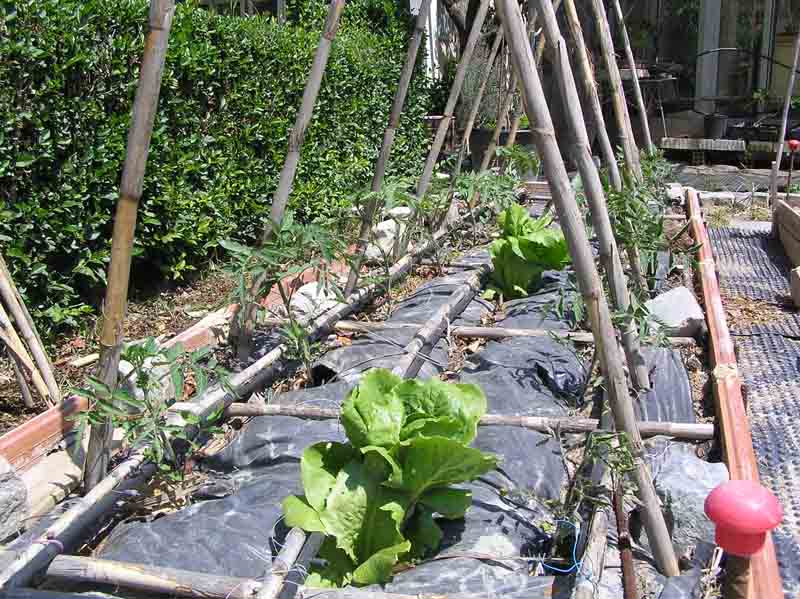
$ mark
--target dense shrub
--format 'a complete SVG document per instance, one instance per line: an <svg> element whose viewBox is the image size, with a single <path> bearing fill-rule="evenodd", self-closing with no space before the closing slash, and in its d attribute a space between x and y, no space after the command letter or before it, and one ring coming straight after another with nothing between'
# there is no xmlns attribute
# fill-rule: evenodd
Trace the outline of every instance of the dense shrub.
<svg viewBox="0 0 800 599"><path fill-rule="evenodd" d="M111 226L147 20L147 0L17 0L0 6L0 246L36 317L48 332L73 323L102 288L109 254ZM307 26L279 26L269 16L244 19L214 15L192 4L179 4L174 21L137 228L135 271L180 278L210 254L221 239L235 235L246 241L253 238L268 209L286 149L286 143L318 40L322 21L314 17ZM376 0L357 0L354 16L344 23L334 47L305 146L290 204L303 218L312 218L344 202L350 191L368 183L404 57L408 18L385 21L384 30L367 29ZM420 68L414 80L393 155L392 173L407 173L420 167L427 139L422 120L427 108L428 86ZM320 8L311 2L305 10Z"/></svg>

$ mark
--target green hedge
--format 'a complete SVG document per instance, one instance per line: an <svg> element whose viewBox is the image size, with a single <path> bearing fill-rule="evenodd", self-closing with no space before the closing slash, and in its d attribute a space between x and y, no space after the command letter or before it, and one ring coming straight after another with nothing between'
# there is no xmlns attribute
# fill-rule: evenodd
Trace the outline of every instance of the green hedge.
<svg viewBox="0 0 800 599"><path fill-rule="evenodd" d="M111 226L147 20L147 0L15 0L0 3L0 246L37 319L48 333L72 325L101 297L110 246ZM268 17L242 19L215 15L192 4L180 4L175 16L137 230L134 274L154 272L151 282L162 276L180 278L208 257L222 239L234 235L246 241L254 237L268 209L286 149L287 140L319 37L325 3L306 2L296 10L308 12L308 23L281 27ZM349 192L368 183L404 57L409 23L407 16L381 17L385 2L358 0L337 37L308 135L290 203L304 218L312 218L344 203ZM392 173L405 174L420 169L427 140L422 118L428 108L429 89L423 71L418 68L393 154ZM375 29L375 19L383 19L384 29Z"/></svg>

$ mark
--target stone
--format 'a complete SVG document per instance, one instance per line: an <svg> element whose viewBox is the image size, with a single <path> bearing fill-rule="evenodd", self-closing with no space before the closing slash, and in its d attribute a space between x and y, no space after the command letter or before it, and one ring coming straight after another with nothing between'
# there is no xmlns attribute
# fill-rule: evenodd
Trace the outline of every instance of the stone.
<svg viewBox="0 0 800 599"><path fill-rule="evenodd" d="M705 320L704 313L691 290L685 287L676 287L646 302L646 307L653 320L653 328L665 327L668 334L675 336L693 337L700 333L704 325Z"/></svg>
<svg viewBox="0 0 800 599"><path fill-rule="evenodd" d="M790 274L790 278L791 296L796 307L800 309L800 266L791 270Z"/></svg>
<svg viewBox="0 0 800 599"><path fill-rule="evenodd" d="M4 458L0 457L0 542L18 533L22 527L28 515L28 495L27 488L24 482L14 469Z"/></svg>
<svg viewBox="0 0 800 599"><path fill-rule="evenodd" d="M373 227L373 239L367 247L365 254L367 261L371 263L383 263L385 257L389 259L393 262L399 239L405 234L406 228L405 224L396 220L387 220L379 223Z"/></svg>
<svg viewBox="0 0 800 599"><path fill-rule="evenodd" d="M709 493L720 484L727 481L729 477L726 464L707 462L695 456L691 448L677 443L669 443L653 457L651 465L656 491L660 498L668 517L672 522L672 539L680 557L690 558L696 547L700 544L714 542L715 530L714 524L705 516L704 503Z"/></svg>
<svg viewBox="0 0 800 599"><path fill-rule="evenodd" d="M685 198L685 194L683 186L679 183L669 183L667 187L667 197L673 202L683 205Z"/></svg>
<svg viewBox="0 0 800 599"><path fill-rule="evenodd" d="M290 304L293 316L298 319L309 317L316 317L338 305L340 303L339 298L332 288L332 283L325 285L319 282L313 281L302 286L293 294Z"/></svg>
<svg viewBox="0 0 800 599"><path fill-rule="evenodd" d="M413 211L410 207L402 206L397 207L393 208L387 212L387 215L390 219L400 221L406 221L410 218L413 213Z"/></svg>

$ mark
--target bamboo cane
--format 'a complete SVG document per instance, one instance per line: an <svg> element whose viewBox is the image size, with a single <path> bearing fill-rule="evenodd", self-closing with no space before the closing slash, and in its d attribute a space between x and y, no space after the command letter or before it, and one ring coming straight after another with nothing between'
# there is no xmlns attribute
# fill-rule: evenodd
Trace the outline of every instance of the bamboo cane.
<svg viewBox="0 0 800 599"><path fill-rule="evenodd" d="M300 555L306 541L306 535L304 531L298 528L292 528L287 535L283 545L276 558L270 565L265 575L264 582L254 599L277 599L283 588L287 576Z"/></svg>
<svg viewBox="0 0 800 599"><path fill-rule="evenodd" d="M61 398L59 388L45 350L36 332L35 325L26 318L26 314L16 296L10 279L4 271L0 268L0 295L29 349L35 363L47 388L50 399L53 403L58 403Z"/></svg>
<svg viewBox="0 0 800 599"><path fill-rule="evenodd" d="M565 39L561 35L554 10L550 0L539 0L540 13L545 35L554 51L555 75L561 88L565 111L574 142L572 155L578 167L590 207L592 221L598 238L600 259L605 271L613 304L627 315L630 307L630 299L616 241L614 237L600 177L593 159L576 85L570 66ZM637 330L632 318L628 317L622 337L632 382L638 389L650 389L650 384L647 366L642 355Z"/></svg>
<svg viewBox="0 0 800 599"><path fill-rule="evenodd" d="M72 583L76 582L100 584L142 592L162 595L200 599L246 599L259 596L255 593L263 587L257 580L216 575L169 568L79 556L62 555L55 558L47 570L47 578L49 583Z"/></svg>
<svg viewBox="0 0 800 599"><path fill-rule="evenodd" d="M123 169L118 202L114 221L112 246L103 316L103 325L100 341L100 356L97 375L111 390L117 385L118 366L124 337L124 326L132 253L138 206L141 195L150 142L158 101L174 7L174 0L151 0L149 18L150 30L147 36L128 138L126 157ZM109 420L102 425L92 425L84 472L85 491L91 491L105 476L109 460L112 425Z"/></svg>
<svg viewBox="0 0 800 599"><path fill-rule="evenodd" d="M17 359L12 359L12 363L15 376L16 379L20 388L20 392L22 396L24 405L29 408L34 408L35 404L27 381L22 371L20 364Z"/></svg>
<svg viewBox="0 0 800 599"><path fill-rule="evenodd" d="M629 67L631 71L631 78L635 99L638 109L642 126L645 143L648 153L652 154L655 150L651 136L646 108L643 98L639 81L635 58L633 54L628 34L624 16L619 0L613 0L614 7L621 32L626 56Z"/></svg>
<svg viewBox="0 0 800 599"><path fill-rule="evenodd" d="M633 136L631 123L620 73L616 60L613 41L605 8L602 0L590 0L598 29L602 53L610 85L612 103L618 131L626 165L631 175L637 179L641 178L641 168L638 150Z"/></svg>
<svg viewBox="0 0 800 599"><path fill-rule="evenodd" d="M417 185L416 198L423 198L426 194L432 178L435 165L444 142L448 129L454 117L454 111L462 89L464 80L476 46L481 34L481 29L489 7L489 0L481 0L476 13L468 39L459 61L442 118L438 125L434 140L428 152L423 170Z"/></svg>
<svg viewBox="0 0 800 599"><path fill-rule="evenodd" d="M525 93L529 118L535 125L533 136L553 193L554 202L576 272L579 288L584 298L595 338L609 401L617 429L627 435L635 464L633 473L638 489L638 498L642 505L643 519L657 565L666 576L678 575L679 571L668 529L661 512L651 476L644 459L644 448L629 393L621 354L617 346L611 317L576 201L556 141L552 122L524 29L520 12L516 2L509 0L498 0L497 4L517 71Z"/></svg>
<svg viewBox="0 0 800 599"><path fill-rule="evenodd" d="M798 32L795 38L793 65L789 75L787 90L784 100L780 132L777 142L776 156L773 168L773 176L771 180L770 193L770 203L773 209L772 228L774 237L778 235L777 226L778 219L775 216L774 211L777 207L777 173L780 168L785 141L789 111L791 104L792 96L795 84L797 67L800 63L800 32ZM786 189L786 194L790 193L790 189Z"/></svg>
<svg viewBox="0 0 800 599"><path fill-rule="evenodd" d="M272 202L269 221L265 224L261 238L262 244L270 239L274 227L282 224L288 200L301 156L301 151L306 132L311 120L323 77L345 4L345 0L331 0L323 30L313 61L293 127L289 135L287 152ZM237 338L237 356L240 361L245 361L250 355L257 307L254 301L248 301L233 312L232 319L231 338ZM256 277L250 288L249 298L253 298L255 291L263 285L266 275L261 275ZM244 312L243 318L239 326L239 310Z"/></svg>
<svg viewBox="0 0 800 599"><path fill-rule="evenodd" d="M564 433L589 433L604 432L598 419L575 417L548 417L513 415L485 414L479 422L479 426L509 426L543 432L559 430ZM339 420L340 412L336 409L297 405L241 403L233 403L225 411L225 417L285 416L303 418L311 420ZM654 421L640 421L637 426L642 436L667 436L672 438L691 441L712 439L714 435L714 425L705 423L681 423Z"/></svg>
<svg viewBox="0 0 800 599"><path fill-rule="evenodd" d="M5 277L9 284L16 299L17 303L20 307L24 318L36 337L40 346L45 347L34 321L25 303L24 299L16 286L12 276L1 253L0 256L0 272ZM48 363L50 371L55 372L52 362L45 351L45 357Z"/></svg>
<svg viewBox="0 0 800 599"><path fill-rule="evenodd" d="M14 363L31 376L31 380L37 392L48 404L53 405L49 390L43 378L37 369L33 361L14 328L1 302L0 305L0 330L3 334L0 340L6 345L7 349L12 356Z"/></svg>
<svg viewBox="0 0 800 599"><path fill-rule="evenodd" d="M415 22L415 27L408 48L391 111L388 125L385 131L380 151L376 163L370 191L377 192L381 189L385 173L386 166L390 157L395 135L398 128L408 90L415 66L419 48L425 31L431 0L423 0ZM353 262L345 289L345 296L349 296L355 290L364 253L369 242L369 237L377 207L377 200L373 200L367 206L363 216L356 249L353 258Z"/></svg>
<svg viewBox="0 0 800 599"><path fill-rule="evenodd" d="M576 49L575 54L580 74L580 78L583 84L597 128L597 132L600 148L612 187L619 192L622 188L622 180L614 151L608 133L596 83L589 59L589 52L585 42L581 25L575 5L575 0L565 0L564 4L567 20Z"/></svg>
<svg viewBox="0 0 800 599"><path fill-rule="evenodd" d="M516 87L516 76L512 72L509 83L509 87L499 108L496 120L496 123L492 138L482 158L479 172L483 173L487 171L493 159L501 137L503 125L507 118L513 102L514 94Z"/></svg>

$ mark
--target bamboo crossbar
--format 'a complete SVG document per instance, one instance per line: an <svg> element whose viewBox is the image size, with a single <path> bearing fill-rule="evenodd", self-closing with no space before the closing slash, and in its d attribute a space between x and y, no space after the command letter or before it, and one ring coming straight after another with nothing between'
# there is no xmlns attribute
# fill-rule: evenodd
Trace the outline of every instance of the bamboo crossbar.
<svg viewBox="0 0 800 599"><path fill-rule="evenodd" d="M576 417L548 417L513 415L485 414L479 422L479 426L509 426L528 429L540 432L560 431L564 433L586 433L609 432L600 428L600 421L596 419ZM339 420L340 412L336 409L294 405L237 403L233 403L223 412L226 417L285 416L316 420ZM643 437L663 436L690 441L708 440L714 438L715 428L713 424L703 423L685 423L650 421L639 421L638 428Z"/></svg>

